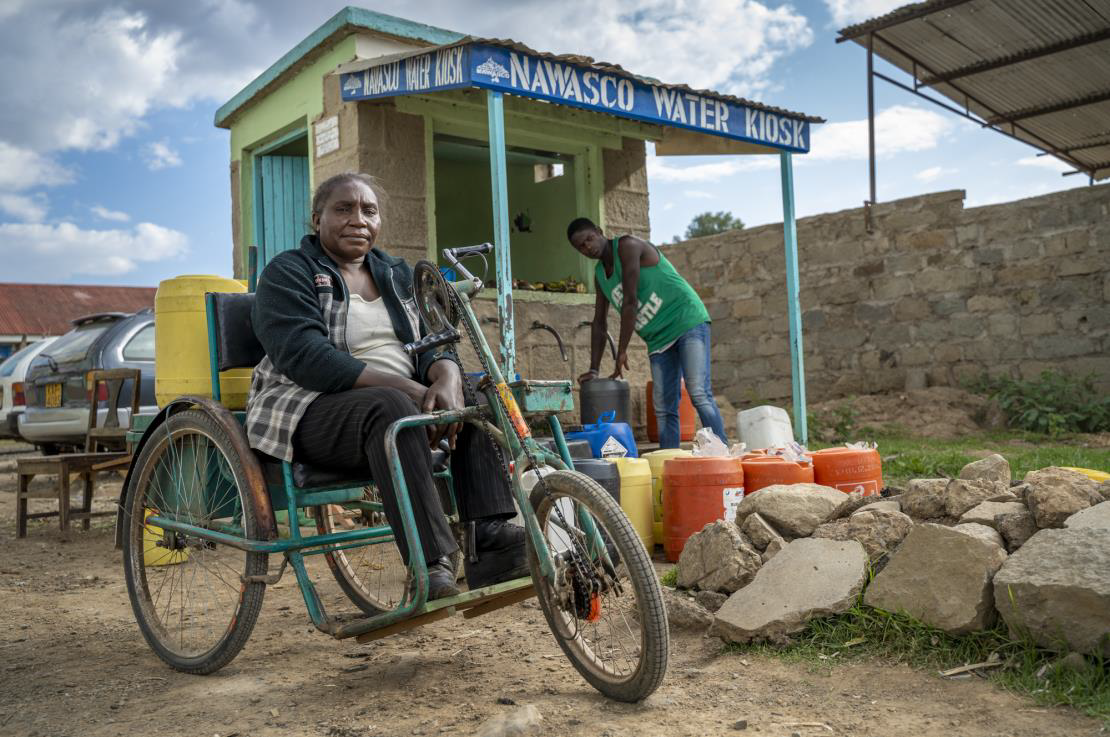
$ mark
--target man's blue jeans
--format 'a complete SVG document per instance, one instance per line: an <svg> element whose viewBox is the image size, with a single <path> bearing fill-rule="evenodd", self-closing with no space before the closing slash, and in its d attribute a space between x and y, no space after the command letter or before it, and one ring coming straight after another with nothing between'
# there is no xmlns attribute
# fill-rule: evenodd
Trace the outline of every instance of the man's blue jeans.
<svg viewBox="0 0 1110 737"><path fill-rule="evenodd" d="M684 378L686 387L703 427L708 427L723 440L727 442L721 416L712 393L710 366L710 334L709 323L705 322L689 330L667 349L649 356L653 383L653 403L660 430L660 448L678 448L680 443L680 429L679 406L681 394L680 379Z"/></svg>

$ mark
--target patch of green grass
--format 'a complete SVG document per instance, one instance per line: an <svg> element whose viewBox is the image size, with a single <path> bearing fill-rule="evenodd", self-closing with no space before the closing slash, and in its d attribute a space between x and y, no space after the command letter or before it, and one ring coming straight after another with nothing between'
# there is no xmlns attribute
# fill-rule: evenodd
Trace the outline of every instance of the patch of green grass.
<svg viewBox="0 0 1110 737"><path fill-rule="evenodd" d="M1000 453L1009 461L1014 479L1021 479L1029 471L1051 466L1075 466L1110 471L1110 449L1085 447L1077 443L1078 436L1065 436L1049 440L1045 436L1021 432L997 432L971 435L953 439L924 438L901 434L884 434L867 438L877 443L883 462L884 481L887 485L902 486L911 478L956 477L963 466L975 460L968 451L989 450Z"/></svg>
<svg viewBox="0 0 1110 737"><path fill-rule="evenodd" d="M663 585L671 588L675 588L677 584L677 577L678 575L677 566L673 566L660 576L660 580Z"/></svg>
<svg viewBox="0 0 1110 737"><path fill-rule="evenodd" d="M830 668L839 661L861 658L877 658L923 668L941 670L999 659L1003 665L981 671L1004 688L1031 696L1040 703L1048 705L1069 705L1110 725L1110 661L1095 657L1084 657L1084 667L1076 669L1062 664L1060 655L1040 648L1028 641L1010 637L1003 624L988 631L957 637L928 626L905 615L887 613L858 603L845 614L810 621L805 630L792 638L792 644L784 648L763 644L726 646L726 651L737 654L753 653Z"/></svg>

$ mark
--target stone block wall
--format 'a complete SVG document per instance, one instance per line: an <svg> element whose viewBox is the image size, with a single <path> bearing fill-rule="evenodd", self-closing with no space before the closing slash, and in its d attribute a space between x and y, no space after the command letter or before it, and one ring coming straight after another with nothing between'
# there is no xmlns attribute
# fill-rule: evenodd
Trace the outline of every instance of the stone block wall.
<svg viewBox="0 0 1110 737"><path fill-rule="evenodd" d="M1110 184L990 206L965 209L963 191L949 191L880 204L874 208L874 232L867 233L861 208L798 220L800 284L807 386L811 399L926 385L955 385L986 370L1029 379L1050 368L1096 374L1110 388ZM664 253L701 293L713 319L713 372L715 389L737 405L790 398L791 389L782 227L776 223L667 246Z"/></svg>

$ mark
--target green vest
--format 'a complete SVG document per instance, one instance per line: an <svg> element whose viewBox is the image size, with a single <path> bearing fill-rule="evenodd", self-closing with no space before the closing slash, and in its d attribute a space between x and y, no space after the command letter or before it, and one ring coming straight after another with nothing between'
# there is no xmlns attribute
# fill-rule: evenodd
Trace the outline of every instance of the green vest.
<svg viewBox="0 0 1110 737"><path fill-rule="evenodd" d="M690 329L710 320L707 310L698 295L685 279L680 275L660 251L656 249L660 259L658 265L641 268L637 288L638 310L634 330L647 343L649 354L662 351ZM604 265L600 260L595 268L597 284L611 304L619 311L623 304L622 268L618 250L618 238L614 238L611 243L613 251L613 274L606 277Z"/></svg>

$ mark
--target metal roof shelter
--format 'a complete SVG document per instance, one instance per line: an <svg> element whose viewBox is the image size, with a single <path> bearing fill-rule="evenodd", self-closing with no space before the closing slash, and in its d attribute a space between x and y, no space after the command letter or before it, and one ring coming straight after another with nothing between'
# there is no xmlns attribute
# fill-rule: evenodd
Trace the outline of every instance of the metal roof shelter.
<svg viewBox="0 0 1110 737"><path fill-rule="evenodd" d="M891 13L842 29L836 42L853 41L867 49L870 156L870 204L876 202L873 81L877 77L995 131L1027 143L1075 168L1066 174L1086 174L1092 182L1110 177L1110 0L930 0L902 7ZM912 76L912 86L873 70L874 54ZM952 104L923 93L928 88Z"/></svg>
<svg viewBox="0 0 1110 737"><path fill-rule="evenodd" d="M504 95L515 95L554 104L575 107L660 126L662 134L655 151L660 155L705 154L776 154L780 157L795 429L803 444L807 436L792 164L792 155L810 150L810 124L823 120L707 90L697 90L631 74L621 67L578 55L557 55L535 51L515 41L466 37L442 45L347 63L336 69L344 102L434 93L465 88L486 90L502 369L508 377L514 374L515 349L509 243L510 226L507 184Z"/></svg>
<svg viewBox="0 0 1110 737"><path fill-rule="evenodd" d="M43 336L60 335L70 330L74 319L94 313L116 311L132 312L154 306L155 288L137 287L11 283L0 283L0 336Z"/></svg>

